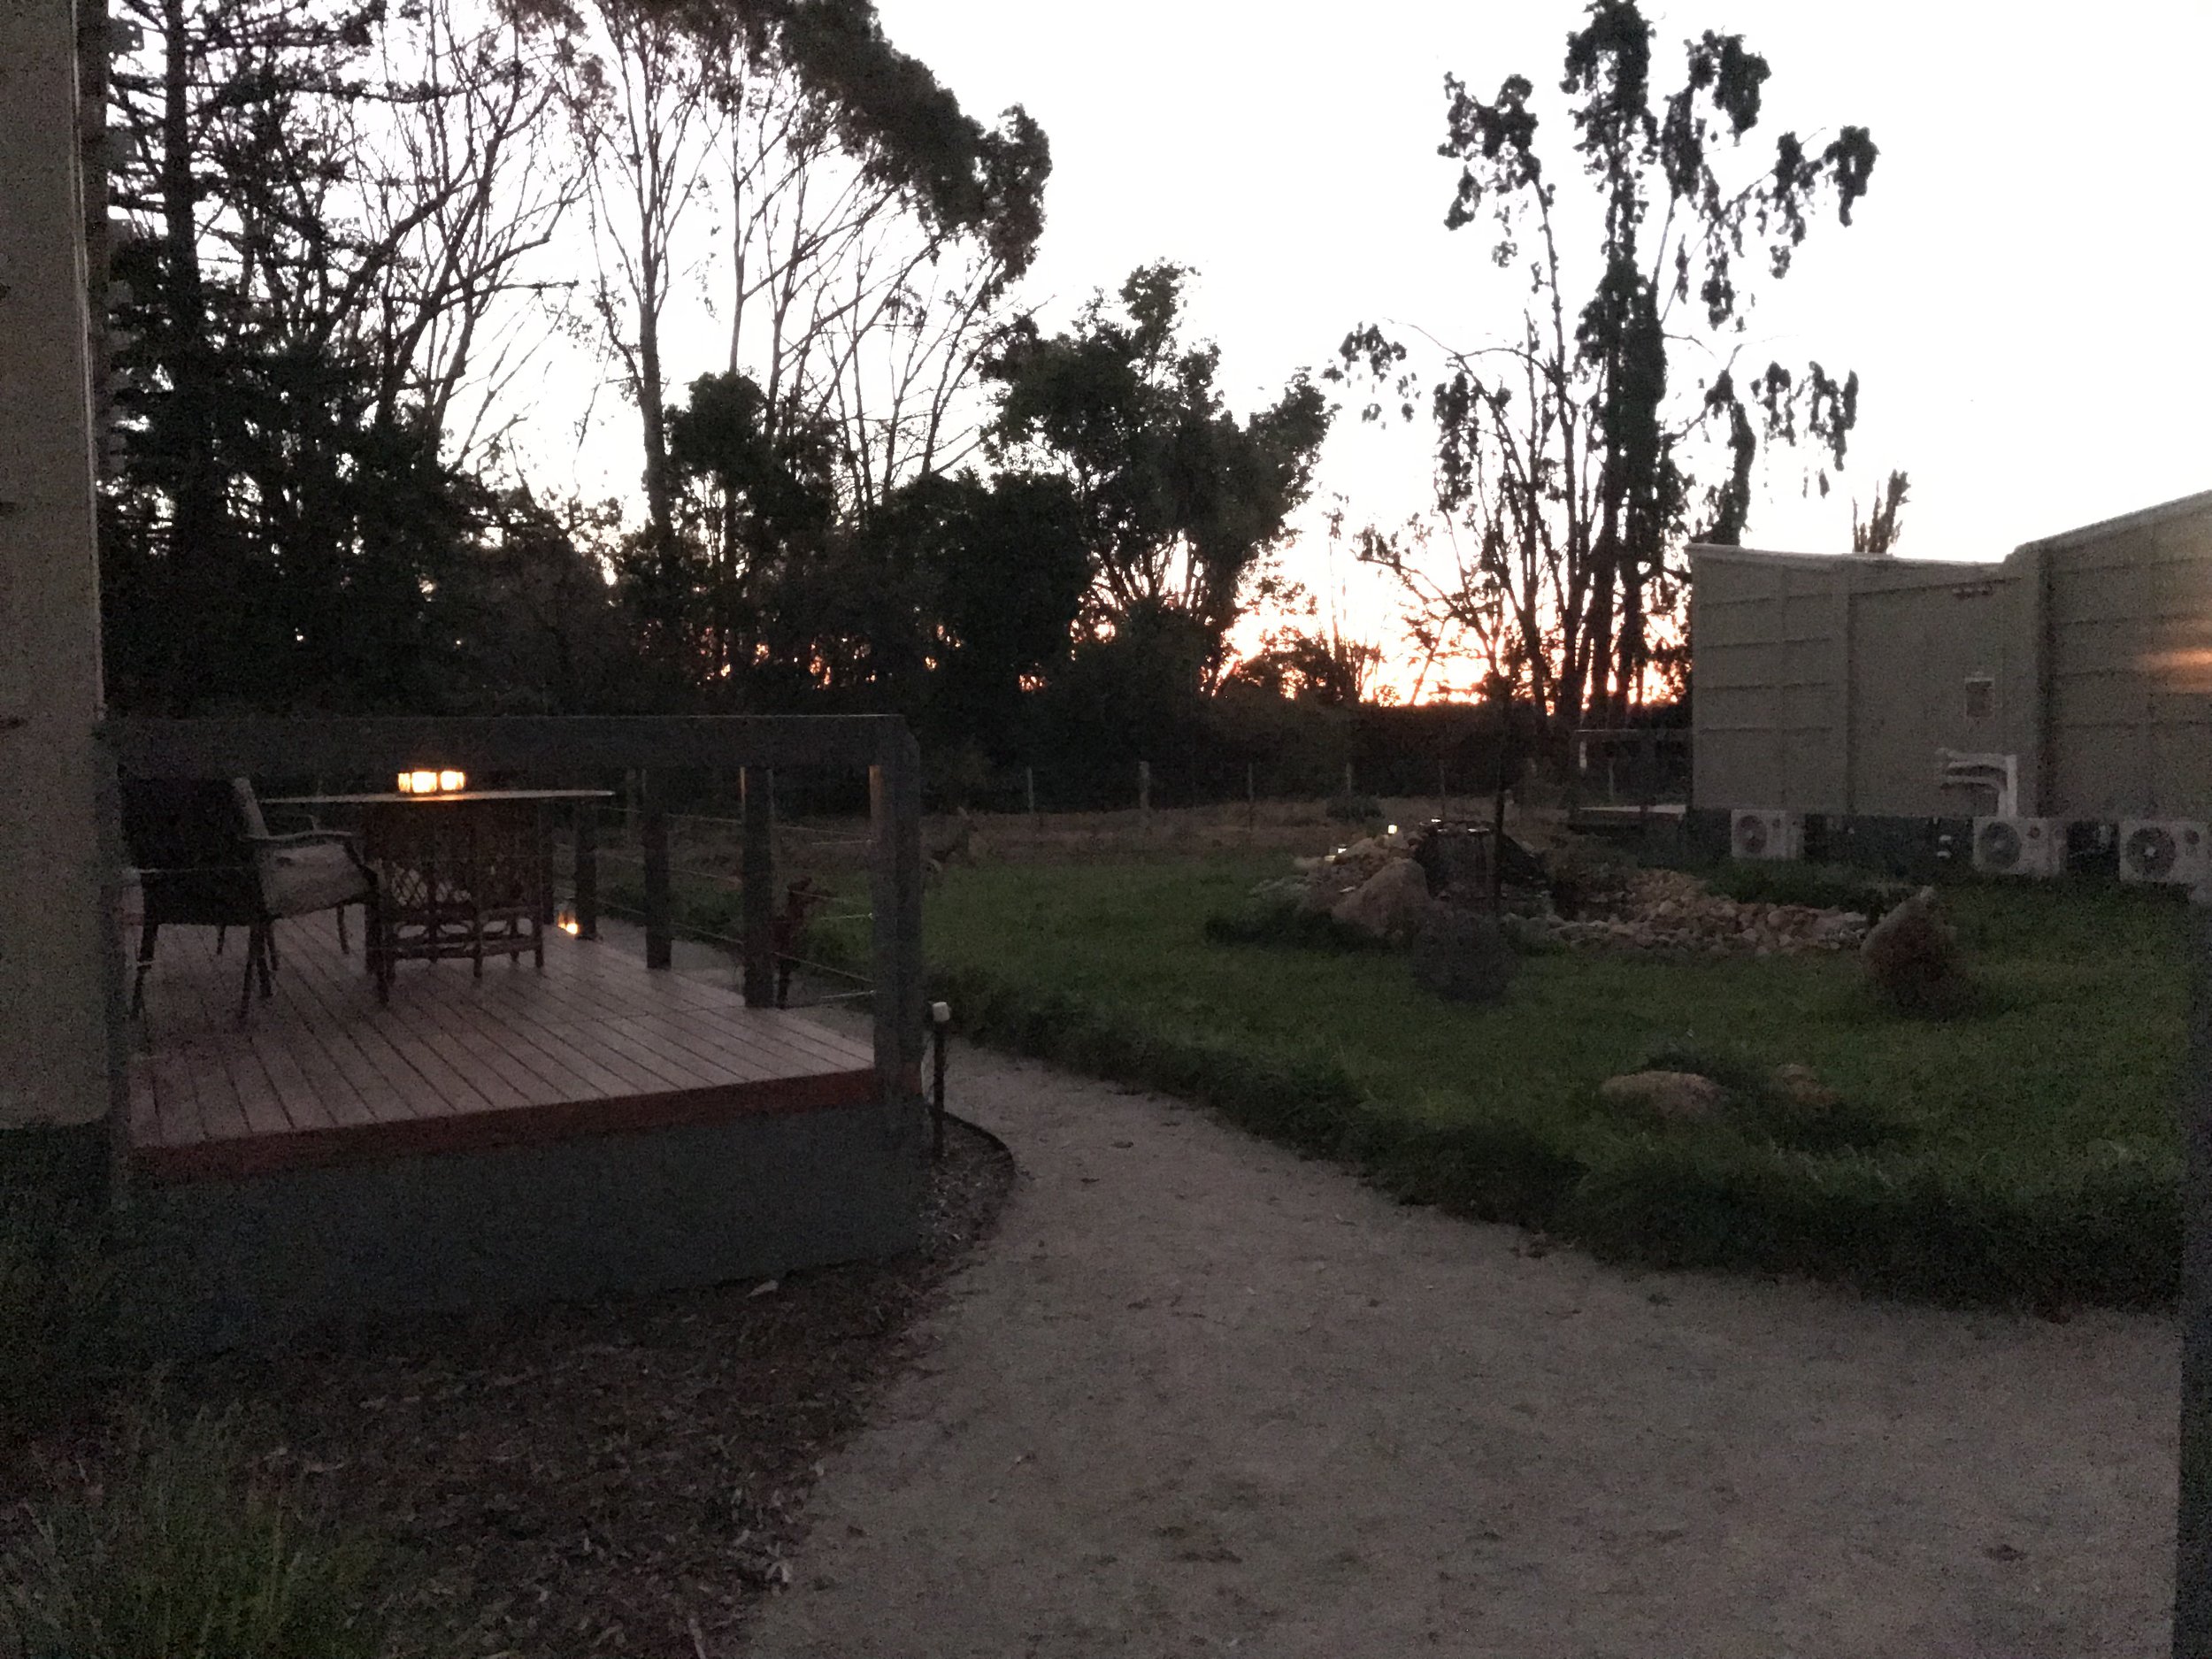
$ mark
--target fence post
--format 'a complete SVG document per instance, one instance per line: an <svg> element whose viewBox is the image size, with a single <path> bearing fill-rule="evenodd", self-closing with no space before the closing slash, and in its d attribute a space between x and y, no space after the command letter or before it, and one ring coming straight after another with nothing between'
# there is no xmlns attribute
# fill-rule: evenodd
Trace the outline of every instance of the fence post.
<svg viewBox="0 0 2212 1659"><path fill-rule="evenodd" d="M741 802L742 995L749 1008L772 1007L775 998L773 826L772 773L767 768L749 764L740 769L739 782Z"/></svg>
<svg viewBox="0 0 2212 1659"><path fill-rule="evenodd" d="M1026 766L1025 770L1025 803L1030 833L1033 841L1038 833L1037 810L1034 771L1033 766Z"/></svg>
<svg viewBox="0 0 2212 1659"><path fill-rule="evenodd" d="M1256 767L1254 763L1247 762L1247 805L1246 826L1248 834L1256 832Z"/></svg>
<svg viewBox="0 0 2212 1659"><path fill-rule="evenodd" d="M879 1094L895 1134L912 1135L918 1157L922 1151L921 1064L924 1033L922 934L922 864L919 760L918 746L902 722L887 718L875 763L871 767L872 942L875 1066Z"/></svg>
<svg viewBox="0 0 2212 1659"><path fill-rule="evenodd" d="M667 970L672 964L672 941L667 821L658 782L648 771L636 773L634 799L642 798L641 833L644 887L647 966L650 969Z"/></svg>
<svg viewBox="0 0 2212 1659"><path fill-rule="evenodd" d="M1449 821L1449 800L1445 761L1440 757L1438 769L1439 774L1438 817L1440 822Z"/></svg>
<svg viewBox="0 0 2212 1659"><path fill-rule="evenodd" d="M1348 761L1344 765L1343 784L1343 795L1348 802L1353 797L1355 791L1353 763Z"/></svg>
<svg viewBox="0 0 2212 1659"><path fill-rule="evenodd" d="M2200 887L2192 898L2191 915L2193 951L2188 1079L2181 1107L2185 1158L2183 1199L2184 1233L2178 1494L2172 1659L2212 1659L2212 892Z"/></svg>
<svg viewBox="0 0 2212 1659"><path fill-rule="evenodd" d="M580 940L595 941L598 937L598 864L596 849L596 804L590 801L578 802L574 819L574 882L576 920Z"/></svg>
<svg viewBox="0 0 2212 1659"><path fill-rule="evenodd" d="M1148 832L1150 826L1150 791L1151 773L1148 761L1141 760L1138 764L1139 812L1141 831Z"/></svg>

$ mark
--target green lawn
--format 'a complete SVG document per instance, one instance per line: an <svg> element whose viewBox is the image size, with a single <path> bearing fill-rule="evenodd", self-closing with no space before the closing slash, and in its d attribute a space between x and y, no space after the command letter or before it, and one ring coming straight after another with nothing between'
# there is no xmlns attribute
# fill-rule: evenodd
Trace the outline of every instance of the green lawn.
<svg viewBox="0 0 2212 1659"><path fill-rule="evenodd" d="M1957 887L1946 898L1989 994L1980 1012L1938 1024L1883 1012L1862 987L1854 956L1662 962L1588 951L1531 956L1502 1007L1454 1008L1422 991L1398 956L1214 943L1202 931L1208 914L1236 906L1266 865L1161 863L956 870L929 897L926 935L933 973L965 1025L987 1039L1212 1100L1253 1126L1349 1157L1410 1196L1567 1231L1617 1255L1812 1271L1919 1294L2153 1300L2170 1295L2177 1269L2177 1142L2171 1118L2187 1009L2185 911L2169 895L2029 885ZM1594 1100L1595 1084L1664 1047L1686 1047L1762 1067L1800 1062L1901 1132L1883 1146L1811 1154L1741 1129L1651 1130L1613 1118Z"/></svg>

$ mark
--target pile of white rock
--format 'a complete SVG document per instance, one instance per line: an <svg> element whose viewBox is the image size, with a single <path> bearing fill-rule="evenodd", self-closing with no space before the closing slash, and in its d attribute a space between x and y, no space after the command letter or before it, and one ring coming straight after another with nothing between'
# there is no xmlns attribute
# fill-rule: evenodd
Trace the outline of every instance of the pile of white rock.
<svg viewBox="0 0 2212 1659"><path fill-rule="evenodd" d="M1504 922L1509 933L1529 942L1697 954L1769 956L1841 952L1857 949L1867 936L1869 919L1858 911L1732 900L1686 872L1662 870L1630 872L1621 890L1597 902L1597 913L1563 919L1541 906L1515 905ZM1330 911L1340 921L1383 938L1402 939L1414 932L1429 901L1425 877L1397 836L1378 836L1352 843L1325 857L1302 859L1294 883L1266 884L1274 891L1294 890L1306 908Z"/></svg>
<svg viewBox="0 0 2212 1659"><path fill-rule="evenodd" d="M1605 906L1605 914L1568 920L1547 915L1525 918L1517 926L1558 943L1696 953L1768 956L1839 952L1856 949L1865 939L1869 919L1860 912L1800 905L1739 902L1711 891L1694 876L1679 872L1647 869L1632 873L1624 891Z"/></svg>

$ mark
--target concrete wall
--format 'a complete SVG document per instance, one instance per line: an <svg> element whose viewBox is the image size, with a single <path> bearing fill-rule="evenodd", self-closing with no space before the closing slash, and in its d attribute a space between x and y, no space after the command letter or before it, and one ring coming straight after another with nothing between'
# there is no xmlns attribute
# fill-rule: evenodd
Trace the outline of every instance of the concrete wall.
<svg viewBox="0 0 2212 1659"><path fill-rule="evenodd" d="M1693 549L1694 803L1705 807L1766 806L1829 814L1935 816L1987 809L1935 784L1935 749L2014 749L2024 704L2016 680L2023 667L2009 643L2018 585L2001 572L1938 562L1819 557L1728 549ZM1968 680L1987 680L1986 703L1969 705Z"/></svg>
<svg viewBox="0 0 2212 1659"><path fill-rule="evenodd" d="M94 503L94 460L75 15L68 0L24 0L0 12L0 1130L96 1125L111 1108L110 1000L114 965L100 843L100 769L94 735L102 698Z"/></svg>
<svg viewBox="0 0 2212 1659"><path fill-rule="evenodd" d="M1780 807L1814 813L1908 817L1971 816L1994 808L1987 792L1939 788L1935 773L1938 749L2008 753L2017 757L2020 811L2082 818L2212 815L2212 495L2207 494L2022 547L2001 565L1693 548L1694 803L1701 808Z"/></svg>
<svg viewBox="0 0 2212 1659"><path fill-rule="evenodd" d="M2137 816L2212 817L2212 496L2208 495L2028 545L2019 555L2043 564L2048 592L2048 749L2052 780L2046 810L2057 816L2110 819Z"/></svg>
<svg viewBox="0 0 2212 1659"><path fill-rule="evenodd" d="M887 1123L884 1107L872 1105L745 1117L721 1124L592 1136L525 1147L220 1179L144 1185L133 1209L132 1328L160 1352L268 1345L307 1331L433 1312L452 1312L696 1286L900 1252L918 1243L924 1168L915 1134Z"/></svg>

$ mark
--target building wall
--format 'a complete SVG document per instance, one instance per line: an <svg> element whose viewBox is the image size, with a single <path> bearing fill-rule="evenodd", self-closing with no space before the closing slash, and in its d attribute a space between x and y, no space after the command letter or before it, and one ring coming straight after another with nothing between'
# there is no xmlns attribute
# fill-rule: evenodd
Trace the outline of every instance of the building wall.
<svg viewBox="0 0 2212 1659"><path fill-rule="evenodd" d="M1936 786L1937 748L1985 751L2013 748L2024 704L2016 682L2023 666L2008 641L2018 584L2001 572L1953 565L1702 549L1694 550L1694 800L1701 806L1767 806L1818 813L1934 816L1986 810L1986 804ZM1970 702L1968 680L1987 681Z"/></svg>
<svg viewBox="0 0 2212 1659"><path fill-rule="evenodd" d="M1699 804L1778 806L1810 811L1842 811L1846 790L1842 738L1847 727L1847 639L1832 562L1782 556L1709 559L1694 554L1692 615L1694 705L1693 801Z"/></svg>
<svg viewBox="0 0 2212 1659"><path fill-rule="evenodd" d="M2047 572L2049 750L2053 784L2045 809L2055 816L2108 819L2139 816L2212 817L2212 496L2191 511L2153 511L2032 545L2022 552L2042 560Z"/></svg>
<svg viewBox="0 0 2212 1659"><path fill-rule="evenodd" d="M1966 816L1994 810L1990 794L1938 787L1939 749L2015 755L2021 812L2106 820L2133 816L2212 817L2212 494L2025 545L2000 565L1693 548L1694 803L1703 808L1764 807L1870 816Z"/></svg>
<svg viewBox="0 0 2212 1659"><path fill-rule="evenodd" d="M70 0L31 0L0 11L0 1131L96 1124L111 1107L112 932L104 920L110 864L101 856L101 770L94 732L102 703L83 197L80 179L77 39Z"/></svg>

